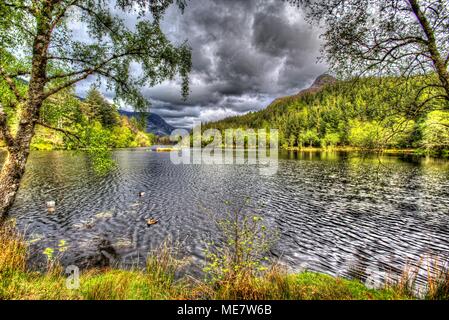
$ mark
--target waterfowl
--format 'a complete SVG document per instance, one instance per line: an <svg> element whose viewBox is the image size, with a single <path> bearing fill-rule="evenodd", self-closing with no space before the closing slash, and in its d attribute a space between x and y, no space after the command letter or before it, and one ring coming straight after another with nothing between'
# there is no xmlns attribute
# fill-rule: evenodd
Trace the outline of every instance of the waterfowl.
<svg viewBox="0 0 449 320"><path fill-rule="evenodd" d="M149 226L154 225L158 223L158 220L152 218L148 220L147 223Z"/></svg>
<svg viewBox="0 0 449 320"><path fill-rule="evenodd" d="M53 212L56 210L56 205L55 201L48 201L47 200L46 205L48 212L52 213Z"/></svg>

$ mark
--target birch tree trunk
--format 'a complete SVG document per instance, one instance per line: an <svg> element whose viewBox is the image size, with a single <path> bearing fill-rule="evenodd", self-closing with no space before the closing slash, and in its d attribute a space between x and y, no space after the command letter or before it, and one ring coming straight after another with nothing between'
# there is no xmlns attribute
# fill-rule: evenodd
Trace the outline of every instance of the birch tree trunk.
<svg viewBox="0 0 449 320"><path fill-rule="evenodd" d="M8 211L14 202L22 178L24 174L27 161L30 151L30 145L33 137L36 124L39 118L39 114L44 98L44 92L46 81L47 55L48 47L50 42L51 30L50 17L44 14L37 27L37 34L34 39L31 75L29 86L28 95L23 107L16 135L5 140L7 147L8 154L0 175L0 222L5 219ZM7 129L7 125L6 121L1 121L0 125Z"/></svg>

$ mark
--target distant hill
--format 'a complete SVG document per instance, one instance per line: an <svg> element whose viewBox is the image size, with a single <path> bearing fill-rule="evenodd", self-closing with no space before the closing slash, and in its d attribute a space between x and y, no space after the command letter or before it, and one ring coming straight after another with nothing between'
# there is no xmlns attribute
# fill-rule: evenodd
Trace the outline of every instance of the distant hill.
<svg viewBox="0 0 449 320"><path fill-rule="evenodd" d="M153 113L149 113L146 120L147 124L146 133L152 133L158 136L165 136L170 135L172 131L177 129L167 123L163 118L158 115ZM135 118L141 117L139 112L134 112L119 110L119 113L130 118L134 117Z"/></svg>
<svg viewBox="0 0 449 320"><path fill-rule="evenodd" d="M420 84L427 79L420 77L415 77L407 80L409 89L406 97L391 88L399 87L396 83L406 81L400 78L377 78L373 77L361 78L356 81L338 81L331 76L326 74L317 78L312 86L293 95L276 99L265 109L239 116L230 117L219 121L203 124L202 130L214 128L223 131L230 128L255 129L265 128L278 130L280 146L286 149L301 149L307 147L333 148L340 147L354 147L364 149L406 149L425 148L437 152L449 149L449 126L441 131L444 126L434 126L431 122L446 123L449 119L449 113L427 110L417 113L411 118L409 113L404 113L405 109L418 94ZM445 101L435 101L434 110L445 110Z"/></svg>
<svg viewBox="0 0 449 320"><path fill-rule="evenodd" d="M214 128L221 129L242 127L245 128L266 127L268 123L272 126L280 117L286 115L288 106L297 103L297 102L307 100L308 97L312 97L325 90L333 87L338 84L337 79L332 76L327 74L324 74L319 76L309 88L302 90L295 95L282 97L276 99L264 109L256 112L251 112L245 115L229 117L221 120L203 124L203 129Z"/></svg>
<svg viewBox="0 0 449 320"><path fill-rule="evenodd" d="M338 80L332 76L327 74L322 74L324 75L319 76L309 88L301 91L295 95L283 97L279 98L272 102L269 107L279 104L283 104L291 102L299 99L304 96L308 94L314 94L320 92L324 87L335 84Z"/></svg>

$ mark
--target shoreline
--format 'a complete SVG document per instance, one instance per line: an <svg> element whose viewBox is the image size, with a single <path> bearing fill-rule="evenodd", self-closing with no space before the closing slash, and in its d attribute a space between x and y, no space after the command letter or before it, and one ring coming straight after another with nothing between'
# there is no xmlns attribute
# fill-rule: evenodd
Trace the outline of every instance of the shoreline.
<svg viewBox="0 0 449 320"><path fill-rule="evenodd" d="M44 271L31 270L27 261L30 255L29 244L22 235L17 232L15 225L6 223L0 227L0 245L3 249L0 253L0 300L159 300L234 300L238 301L255 300L443 300L448 299L446 280L449 276L449 269L443 267L437 271L439 275L429 277L424 291L418 290L417 283L409 281L416 279L418 269L406 269L396 277L387 278L373 288L364 283L356 276L349 278L334 276L312 271L289 272L286 268L273 261L263 270L256 267L245 269L217 278L206 278L202 279L190 276L186 269L193 261L179 255L176 244L167 242L148 254L144 268L129 268L109 267L79 269L73 274L73 265L68 278L65 272L65 266L60 264L60 255L46 249L47 265Z"/></svg>
<svg viewBox="0 0 449 320"><path fill-rule="evenodd" d="M281 147L278 152L291 152L314 153L332 153L336 152L349 153L360 153L386 155L408 155L420 157L428 157L442 159L449 159L449 153L430 153L425 150L412 148L398 149L367 149L352 147L320 148L322 147L305 147L301 148L297 147L291 147L285 148ZM118 148L111 148L110 151L114 151L133 150L138 149L163 152L179 151L180 150L173 147L160 147L159 150L151 150L156 145L151 145L153 146ZM86 151L86 148L70 149L57 148L53 149L37 149L31 148L30 152L37 151L41 152L43 151L47 152L56 151L66 151L70 152L77 151ZM0 145L0 152L7 152L7 148ZM243 149L247 151L252 149Z"/></svg>
<svg viewBox="0 0 449 320"><path fill-rule="evenodd" d="M22 236L18 234L14 227L3 225L0 229L0 245L4 250L0 251L0 300L162 300L301 300L405 300L418 298L396 287L386 285L375 289L369 288L359 280L337 277L315 272L290 273L285 269L275 263L270 264L266 271L243 270L222 278L211 280L194 278L186 272L186 267L193 262L177 256L176 247L166 245L149 254L144 268L127 269L116 267L95 268L78 270L75 282L72 273L68 279L64 272L66 268L61 265L58 258L49 252L46 270L41 272L30 269L27 263L30 253L28 244Z"/></svg>
<svg viewBox="0 0 449 320"><path fill-rule="evenodd" d="M290 148L281 148L281 150L285 151L308 152L345 152L349 153L354 152L373 153L386 154L408 154L419 155L424 152L417 149L412 148L408 149L367 149L352 147L339 147L333 148L305 147L301 148L297 147Z"/></svg>

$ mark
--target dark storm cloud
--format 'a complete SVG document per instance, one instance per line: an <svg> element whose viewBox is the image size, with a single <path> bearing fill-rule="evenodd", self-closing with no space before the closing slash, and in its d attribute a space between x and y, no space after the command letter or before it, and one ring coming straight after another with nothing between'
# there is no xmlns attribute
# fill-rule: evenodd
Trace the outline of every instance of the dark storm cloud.
<svg viewBox="0 0 449 320"><path fill-rule="evenodd" d="M175 82L166 82L154 88L146 88L142 91L152 102L152 111L161 115L171 124L178 127L190 127L196 121L205 121L216 120L231 115L236 115L263 108L276 97L294 93L307 86L319 75L326 71L326 67L316 63L320 45L318 37L319 31L310 27L304 20L299 9L292 7L280 0L190 0L183 16L174 7L169 10L163 21L163 29L174 42L181 43L187 40L192 49L193 70L191 76L191 92L187 101L181 100L179 84ZM125 17L132 22L135 17Z"/></svg>

